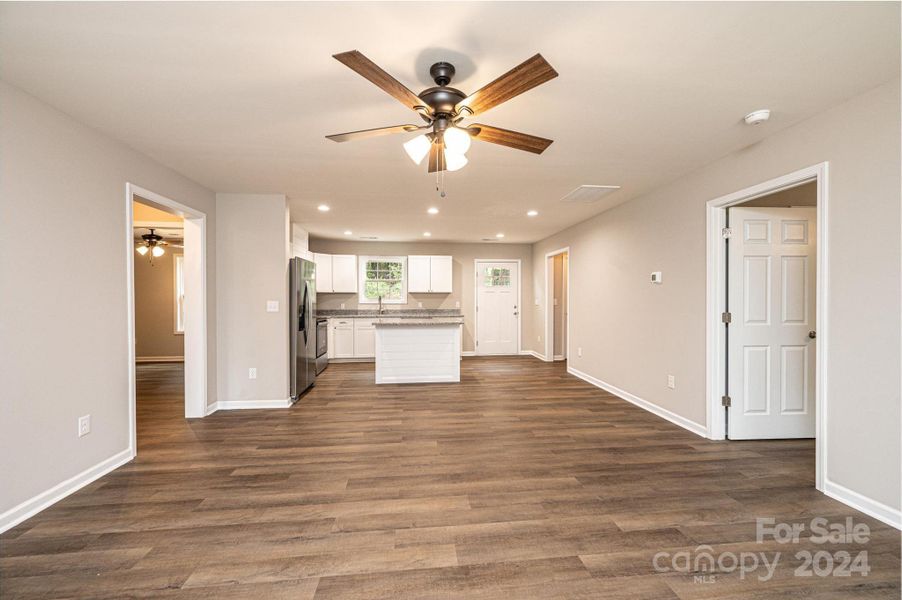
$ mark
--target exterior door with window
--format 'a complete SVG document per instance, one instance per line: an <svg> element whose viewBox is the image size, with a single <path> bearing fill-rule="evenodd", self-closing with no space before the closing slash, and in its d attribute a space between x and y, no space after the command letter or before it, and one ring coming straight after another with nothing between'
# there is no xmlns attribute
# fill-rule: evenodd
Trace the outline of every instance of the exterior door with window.
<svg viewBox="0 0 902 600"><path fill-rule="evenodd" d="M478 261L476 265L477 307L476 353L481 355L498 354L518 354L519 312L519 263L510 261Z"/></svg>
<svg viewBox="0 0 902 600"><path fill-rule="evenodd" d="M731 399L728 422L729 438L737 439L811 438L815 436L816 268L816 207L798 207L794 208L730 208L730 221L728 298L731 321L728 327L728 388Z"/></svg>

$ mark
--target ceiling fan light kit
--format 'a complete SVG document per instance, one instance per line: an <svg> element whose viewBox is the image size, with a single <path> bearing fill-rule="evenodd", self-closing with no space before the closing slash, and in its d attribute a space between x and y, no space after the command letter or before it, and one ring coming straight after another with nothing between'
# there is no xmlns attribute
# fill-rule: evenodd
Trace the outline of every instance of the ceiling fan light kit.
<svg viewBox="0 0 902 600"><path fill-rule="evenodd" d="M537 54L470 95L449 86L456 72L454 66L447 62L437 62L430 67L430 75L436 85L423 91L419 95L415 94L357 50L334 55L335 59L344 64L420 115L427 125L400 125L325 136L337 143L396 133L425 132L402 144L406 154L419 166L428 155L427 172L434 173L459 170L469 162L465 155L474 139L540 154L551 144L552 140L481 124L475 124L465 127L460 124L464 119L474 117L559 75L541 55Z"/></svg>
<svg viewBox="0 0 902 600"><path fill-rule="evenodd" d="M154 228L150 228L150 233L141 235L143 242L136 246L136 251L142 256L146 256L149 252L151 265L153 265L153 259L164 255L165 251L164 246L169 244L158 234L156 234Z"/></svg>

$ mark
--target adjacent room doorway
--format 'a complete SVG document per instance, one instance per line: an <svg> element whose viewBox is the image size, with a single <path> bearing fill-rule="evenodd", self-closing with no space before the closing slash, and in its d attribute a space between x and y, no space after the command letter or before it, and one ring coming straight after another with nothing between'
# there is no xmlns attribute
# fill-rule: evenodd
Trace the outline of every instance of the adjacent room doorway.
<svg viewBox="0 0 902 600"><path fill-rule="evenodd" d="M568 246L545 254L545 306L544 357L545 361L566 361L569 356L568 348L569 344L569 295L570 279L569 264L570 256Z"/></svg>
<svg viewBox="0 0 902 600"><path fill-rule="evenodd" d="M206 298L206 214L153 192L128 183L126 187L126 199L125 208L127 232L126 261L127 269L128 351L130 398L130 439L132 450L136 453L136 367L135 260L149 260L153 253L140 254L140 242L135 242L134 203L138 202L142 205L180 217L183 229L182 242L182 259L177 262L182 286L179 299L173 298L174 308L179 319L178 328L184 339L184 414L186 418L200 418L207 414L207 321ZM163 259L164 253L157 258Z"/></svg>
<svg viewBox="0 0 902 600"><path fill-rule="evenodd" d="M827 164L822 163L708 202L708 438L737 440L815 438L816 488L824 489L827 405L824 371L827 351L826 306L827 243L826 226L828 209Z"/></svg>
<svg viewBox="0 0 902 600"><path fill-rule="evenodd" d="M515 355L519 353L520 343L520 260L489 260L475 259L476 314L476 341L475 354L480 355Z"/></svg>

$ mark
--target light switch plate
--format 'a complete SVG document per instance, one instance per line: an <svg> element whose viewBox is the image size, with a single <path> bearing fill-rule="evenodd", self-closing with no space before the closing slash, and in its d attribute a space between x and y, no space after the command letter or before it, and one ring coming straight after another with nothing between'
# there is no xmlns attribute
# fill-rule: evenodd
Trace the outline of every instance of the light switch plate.
<svg viewBox="0 0 902 600"><path fill-rule="evenodd" d="M256 379L257 377L257 369L255 368L249 368L248 375L249 379Z"/></svg>
<svg viewBox="0 0 902 600"><path fill-rule="evenodd" d="M273 300L268 300L266 304L266 311L270 313L275 313L279 311L279 301Z"/></svg>
<svg viewBox="0 0 902 600"><path fill-rule="evenodd" d="M675 379L674 375L668 375L667 378L667 387L671 389L675 389Z"/></svg>

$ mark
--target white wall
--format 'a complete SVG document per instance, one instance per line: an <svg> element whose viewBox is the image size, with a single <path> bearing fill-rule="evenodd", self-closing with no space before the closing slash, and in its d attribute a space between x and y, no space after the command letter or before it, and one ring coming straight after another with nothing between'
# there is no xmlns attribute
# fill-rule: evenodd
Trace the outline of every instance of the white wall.
<svg viewBox="0 0 902 600"><path fill-rule="evenodd" d="M130 457L126 259L131 237L126 217L126 182L130 182L207 213L208 289L215 289L215 243L215 197L211 191L63 114L22 91L0 81L0 281L0 379L3 383L0 416L0 530L54 496L49 490L92 468ZM208 295L208 401L215 397L215 297ZM91 414L93 431L83 438L76 437L78 416Z"/></svg>
<svg viewBox="0 0 902 600"><path fill-rule="evenodd" d="M474 259L521 259L521 307L528 302L532 283L531 247L525 244L414 242L358 242L310 238L310 251L331 254L379 255L451 255L453 261L452 280L453 290L451 294L408 294L408 303L404 305L388 305L386 309L417 309L420 302L425 309L454 309L459 307L464 318L462 351L469 352L475 351L475 272ZM325 294L319 293L317 297L317 309L339 309L342 303L348 309L358 309L358 294ZM374 309L374 305L365 305L365 309ZM528 317L524 315L523 320L524 327Z"/></svg>
<svg viewBox="0 0 902 600"><path fill-rule="evenodd" d="M289 395L288 258L290 240L286 196L273 194L220 194L216 195L218 225L216 234L217 250L217 289L219 357L218 389L220 402L286 401ZM266 313L267 300L279 301L279 313ZM257 368L257 379L249 380L248 369Z"/></svg>
<svg viewBox="0 0 902 600"><path fill-rule="evenodd" d="M829 219L829 307L830 351L827 364L828 412L827 480L898 511L900 500L900 82L896 80L701 169L681 179L533 245L535 297L543 302L542 256L553 249L570 245L571 327L570 366L704 426L706 419L705 370L706 201L823 161L829 161L830 210ZM532 311L530 345L541 352L537 337L543 326L543 310L540 305ZM664 285L648 284L649 272L663 270ZM666 389L667 374L675 374L676 390Z"/></svg>

